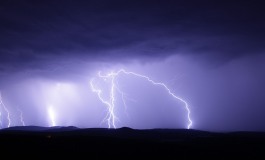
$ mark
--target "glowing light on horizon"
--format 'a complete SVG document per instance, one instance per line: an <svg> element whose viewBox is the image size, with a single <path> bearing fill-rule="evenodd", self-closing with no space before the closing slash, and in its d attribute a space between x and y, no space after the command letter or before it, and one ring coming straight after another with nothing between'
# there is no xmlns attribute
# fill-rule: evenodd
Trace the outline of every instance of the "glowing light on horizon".
<svg viewBox="0 0 265 160"><path fill-rule="evenodd" d="M189 130L193 123L190 116L191 112L188 103L183 99L175 95L164 83L158 82L153 81L150 77L133 72L129 72L124 70L125 69L120 69L119 71L115 72L111 72L105 75L102 75L100 71L98 74L98 77L101 78L105 81L109 79L111 83L111 87L109 95L109 99L104 99L102 95L104 91L95 87L94 82L94 78L90 80L90 86L93 92L97 94L100 101L107 106L108 112L106 116L103 121L107 121L108 125L108 128L116 128L116 122L118 118L115 114L115 100L116 102L115 95L115 91L117 91L121 93L123 102L126 108L127 106L125 102L124 95L124 94L118 87L116 83L116 78L121 74L132 75L146 80L152 84L156 86L160 86L164 88L168 93L171 96L184 104L185 109L187 112L187 116L188 122L187 127Z"/></svg>

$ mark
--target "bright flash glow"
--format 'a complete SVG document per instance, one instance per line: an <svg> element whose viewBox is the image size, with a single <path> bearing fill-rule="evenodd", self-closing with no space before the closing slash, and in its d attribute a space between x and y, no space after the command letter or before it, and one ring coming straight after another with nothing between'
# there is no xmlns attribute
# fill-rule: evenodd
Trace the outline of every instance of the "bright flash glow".
<svg viewBox="0 0 265 160"><path fill-rule="evenodd" d="M98 77L101 78L106 81L108 79L111 83L111 87L109 95L109 99L105 100L102 96L102 90L95 87L94 82L96 80L92 79L90 81L90 85L93 92L97 93L98 97L101 102L107 106L108 110L108 112L104 120L107 120L109 129L110 128L116 128L116 122L118 118L115 114L115 91L117 91L122 94L122 99L124 103L124 104L126 108L126 105L124 97L124 93L119 89L117 85L116 78L121 74L132 75L146 80L152 84L154 85L163 87L168 93L171 96L177 100L183 103L186 111L187 111L187 116L188 122L187 127L189 130L192 125L192 121L190 115L190 111L188 103L183 99L177 96L163 83L154 81L147 76L139 74L138 73L125 71L124 69L120 69L119 71L115 72L111 72L105 75L102 75L100 71L98 74Z"/></svg>
<svg viewBox="0 0 265 160"><path fill-rule="evenodd" d="M56 126L55 117L55 113L53 109L53 106L49 106L48 109L48 114L50 119L51 125L52 126Z"/></svg>
<svg viewBox="0 0 265 160"><path fill-rule="evenodd" d="M10 127L11 123L10 115L9 111L5 105L3 101L2 94L0 91L0 104L3 108L4 110L7 114L7 123L8 121L7 127ZM1 115L2 117L2 113L0 113L0 119L1 117L0 121L2 119ZM0 124L2 125L3 124L2 120Z"/></svg>

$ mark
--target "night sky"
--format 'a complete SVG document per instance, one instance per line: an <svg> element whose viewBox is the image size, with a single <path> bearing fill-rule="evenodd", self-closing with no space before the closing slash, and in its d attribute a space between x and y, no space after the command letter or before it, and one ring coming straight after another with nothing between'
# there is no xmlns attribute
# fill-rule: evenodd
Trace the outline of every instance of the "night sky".
<svg viewBox="0 0 265 160"><path fill-rule="evenodd" d="M105 74L123 69L148 76L156 82L163 82L176 95L188 102L191 112L191 117L193 122L192 129L215 131L265 131L265 97L264 93L265 85L265 14L264 5L257 1L241 2L205 0L201 1L193 0L178 1L174 0L135 0L131 1L117 0L52 0L48 1L24 0L0 0L0 89L3 101L10 114L11 126L22 125L20 117L23 112L23 119L27 125L51 126L52 122L49 108L53 110L56 125L74 125L80 127L109 127L104 119L107 114L107 106L101 103L96 93L92 92L89 82L95 77L99 88L105 91L102 96L107 99L110 88L108 80L97 77L98 70ZM126 107L123 103L120 92L116 90L115 112L117 116L117 128L125 126L139 129L158 128L187 128L187 113L184 109L183 104L171 97L163 87L155 86L143 79L135 76L122 74L117 79L118 86L126 95ZM8 126L7 113L2 103L0 107L1 129Z"/></svg>

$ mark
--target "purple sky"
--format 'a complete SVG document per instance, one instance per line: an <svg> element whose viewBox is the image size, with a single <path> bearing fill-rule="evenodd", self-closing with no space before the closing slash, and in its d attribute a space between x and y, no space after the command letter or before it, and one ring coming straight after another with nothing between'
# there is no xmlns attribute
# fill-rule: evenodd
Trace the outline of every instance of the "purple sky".
<svg viewBox="0 0 265 160"><path fill-rule="evenodd" d="M180 2L174 1L154 0L128 1L116 0L112 1L104 0L90 1L58 0L38 2L31 0L7 0L0 2L0 90L2 94L3 101L10 112L11 125L21 125L19 109L22 111L24 120L27 125L36 125L47 126L51 125L51 118L49 114L49 108L53 108L56 125L75 125L79 127L108 127L107 123L102 121L107 114L106 106L99 101L97 94L92 92L89 81L97 76L97 72L107 73L121 68L141 74L149 76L153 81L165 83L174 94L189 102L193 124L191 128L214 131L257 130L265 131L265 98L264 94L265 70L265 30L265 12L261 4L250 2L237 2L199 1L194 0ZM187 124L187 112L183 109L183 104L168 95L164 89L134 76L121 75L117 80L119 88L123 90L127 97L127 108L123 106L123 102L117 90L116 112L118 118L117 127L127 126L134 128L185 128ZM97 83L104 92L103 96L107 99L109 91L109 82L97 78ZM2 128L7 126L7 114L0 104Z"/></svg>

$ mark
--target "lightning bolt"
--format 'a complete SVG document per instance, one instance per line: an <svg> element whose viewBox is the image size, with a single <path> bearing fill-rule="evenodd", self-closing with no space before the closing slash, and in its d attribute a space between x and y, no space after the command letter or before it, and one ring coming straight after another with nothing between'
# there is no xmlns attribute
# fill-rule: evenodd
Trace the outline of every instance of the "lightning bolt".
<svg viewBox="0 0 265 160"><path fill-rule="evenodd" d="M97 93L98 97L99 97L100 101L106 105L107 105L108 109L108 113L104 120L103 121L107 120L108 124L108 126L110 129L112 125L115 129L116 127L115 123L116 119L118 119L115 115L114 111L115 107L115 105L114 100L115 102L114 91L115 85L114 85L111 86L110 97L109 101L105 101L103 97L102 96L102 90L98 89L95 88L93 84L94 79L93 78L90 82L90 85L93 92ZM112 80L111 79L112 84L114 84L115 77L113 75L112 78L111 76Z"/></svg>
<svg viewBox="0 0 265 160"><path fill-rule="evenodd" d="M51 126L56 126L55 117L55 113L53 109L53 106L50 105L48 108L48 113L50 118L51 124Z"/></svg>
<svg viewBox="0 0 265 160"><path fill-rule="evenodd" d="M8 122L7 127L10 127L11 123L10 114L8 110L3 101L2 94L0 91L0 104L3 108L4 110L7 114L7 120ZM1 120L1 124L2 126L2 122Z"/></svg>
<svg viewBox="0 0 265 160"><path fill-rule="evenodd" d="M23 113L22 110L18 109L17 109L20 114L20 121L23 126L25 126L25 122L23 117Z"/></svg>
<svg viewBox="0 0 265 160"><path fill-rule="evenodd" d="M123 105L125 108L125 113L128 118L129 116L127 112L127 107L128 109L127 104L125 99L128 99L125 93L121 91L121 90L117 88L118 92L121 94L121 98L123 103Z"/></svg>
<svg viewBox="0 0 265 160"><path fill-rule="evenodd" d="M104 100L104 98L102 96L102 91L101 89L97 89L94 84L94 78L90 80L90 85L93 93L94 92L95 92L102 103L106 105L108 108L108 112L104 120L105 121L106 119L108 123L108 127L111 128L111 127L116 128L116 124L115 124L118 119L115 114L115 88L120 94L121 92L123 102L126 108L126 105L124 97L124 93L117 87L116 82L116 78L121 74L132 75L146 80L152 84L154 85L163 87L168 93L171 96L184 104L185 109L187 112L187 120L188 118L187 130L188 128L189 130L193 123L190 116L191 112L188 104L185 100L175 95L164 83L158 82L153 81L152 79L147 76L139 74L138 73L125 71L124 69L120 69L119 71L115 72L111 72L105 75L102 75L101 72L98 72L98 76L99 78L103 78L106 82L107 79L110 79L111 83L110 96L108 100Z"/></svg>

